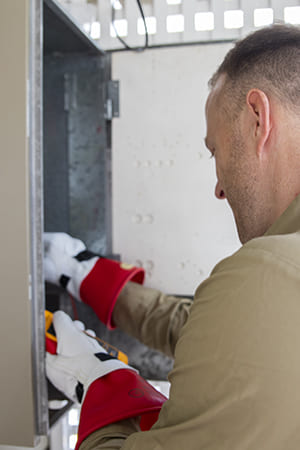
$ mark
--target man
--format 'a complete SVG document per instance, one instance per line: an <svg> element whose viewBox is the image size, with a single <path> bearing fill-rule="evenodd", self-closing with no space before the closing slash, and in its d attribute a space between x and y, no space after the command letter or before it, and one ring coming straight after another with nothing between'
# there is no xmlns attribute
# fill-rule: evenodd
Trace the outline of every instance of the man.
<svg viewBox="0 0 300 450"><path fill-rule="evenodd" d="M85 363L73 363L74 357L85 353L73 349L68 339L77 333L71 320L57 315L56 325L63 356L51 356L47 363L49 377L64 389L64 376L59 364L63 357L68 357L71 392L80 378L85 390L79 432L79 450L99 449L146 450L150 449L273 450L299 449L300 442L300 289L300 28L291 26L275 25L256 32L237 43L227 56L210 82L211 90L206 106L207 130L206 144L215 159L217 176L216 196L221 199L227 198L233 211L242 246L240 250L217 265L209 278L198 287L193 304L184 299L176 299L133 283L119 284L117 299L112 295L110 308L105 306L104 321L109 324L115 324L153 347L175 356L174 368L169 377L171 383L170 398L163 404L158 420L149 431L141 432L139 427L141 414L117 414L103 426L103 411L97 416L100 409L107 408L107 416L111 417L110 394L115 409L119 408L113 396L114 389L122 393L121 385L105 383L112 375L89 360L91 376L81 377L79 373ZM91 355L98 352L91 342L81 344L82 332L78 344ZM102 384L102 394L109 393L104 399L97 396L96 384ZM150 407L164 403L162 398L146 401ZM134 371L115 366L115 375ZM79 279L80 286L90 274L88 268ZM78 296L88 303L85 290L80 288Z"/></svg>

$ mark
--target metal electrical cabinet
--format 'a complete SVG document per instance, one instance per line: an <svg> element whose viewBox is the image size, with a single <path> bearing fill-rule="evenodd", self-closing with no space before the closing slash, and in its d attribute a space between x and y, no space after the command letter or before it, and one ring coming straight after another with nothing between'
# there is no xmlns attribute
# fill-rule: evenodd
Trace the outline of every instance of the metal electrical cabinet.
<svg viewBox="0 0 300 450"><path fill-rule="evenodd" d="M44 191L45 231L64 231L83 240L91 250L105 254L111 253L111 158L110 147L111 119L118 114L118 83L110 81L111 73L110 56L101 51L71 20L53 1L44 0L44 62L43 66L44 128Z"/></svg>
<svg viewBox="0 0 300 450"><path fill-rule="evenodd" d="M76 25L54 0L2 0L0 4L1 112L0 128L1 162L0 166L1 238L1 283L2 299L0 309L0 355L1 359L0 386L1 409L0 418L0 445L33 446L37 444L37 437L48 434L48 397L44 364L44 323L45 293L43 275L43 231L66 231L83 239L94 251L111 254L110 157L110 122L113 116L118 114L117 83L110 82L110 57L99 49Z"/></svg>

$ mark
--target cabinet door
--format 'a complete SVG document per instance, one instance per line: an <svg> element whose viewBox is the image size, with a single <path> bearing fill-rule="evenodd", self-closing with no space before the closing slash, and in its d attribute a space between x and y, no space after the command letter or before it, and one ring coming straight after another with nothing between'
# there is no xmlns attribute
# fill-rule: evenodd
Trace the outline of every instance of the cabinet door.
<svg viewBox="0 0 300 450"><path fill-rule="evenodd" d="M0 270L1 284L0 323L0 396L1 400L0 419L0 445L31 446L36 445L36 436L46 431L47 420L46 411L47 397L42 392L44 382L43 331L42 303L43 293L35 287L42 285L41 245L41 225L39 187L38 153L40 144L39 101L40 92L38 85L39 72L40 24L41 3L37 0L0 0L0 49L1 71L0 96L1 101L0 114L0 192L1 217L0 224L1 260Z"/></svg>

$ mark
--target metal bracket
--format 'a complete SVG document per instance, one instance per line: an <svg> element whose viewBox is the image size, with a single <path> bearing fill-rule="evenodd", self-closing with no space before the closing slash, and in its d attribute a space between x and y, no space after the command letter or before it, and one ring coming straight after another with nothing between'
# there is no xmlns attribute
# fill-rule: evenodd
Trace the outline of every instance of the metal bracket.
<svg viewBox="0 0 300 450"><path fill-rule="evenodd" d="M113 80L111 80L107 82L106 87L106 93L105 108L104 116L105 114L105 119L110 121L111 120L116 117L120 117L119 106L119 81Z"/></svg>

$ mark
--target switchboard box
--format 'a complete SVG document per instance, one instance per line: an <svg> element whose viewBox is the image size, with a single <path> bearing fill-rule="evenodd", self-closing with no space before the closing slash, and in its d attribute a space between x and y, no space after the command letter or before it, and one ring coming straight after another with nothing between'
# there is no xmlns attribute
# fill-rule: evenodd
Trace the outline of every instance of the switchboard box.
<svg viewBox="0 0 300 450"><path fill-rule="evenodd" d="M61 9L53 0L44 0L44 53L43 60L44 74L43 78L44 164L44 219L46 231L55 232L64 231L82 240L88 248L96 253L116 259L123 258L117 253L112 255L112 177L111 160L112 148L111 139L113 119L119 117L119 80L111 80L111 53L105 53L95 45ZM119 330L108 330L99 320L91 308L84 304L71 300L66 292L53 286L47 285L46 305L49 310L63 309L73 318L79 318L100 337L120 349L128 355L130 364L136 367L144 377L152 379L166 379L173 361L154 350L148 348ZM50 424L61 414L56 411L50 411ZM59 396L51 387L50 396Z"/></svg>
<svg viewBox="0 0 300 450"><path fill-rule="evenodd" d="M53 0L45 0L44 5L43 99L44 141L44 219L46 231L63 231L83 240L91 250L105 255L111 252L111 119L118 114L118 97L111 94L113 85L118 90L118 82L111 82L111 57L95 45L58 6Z"/></svg>

